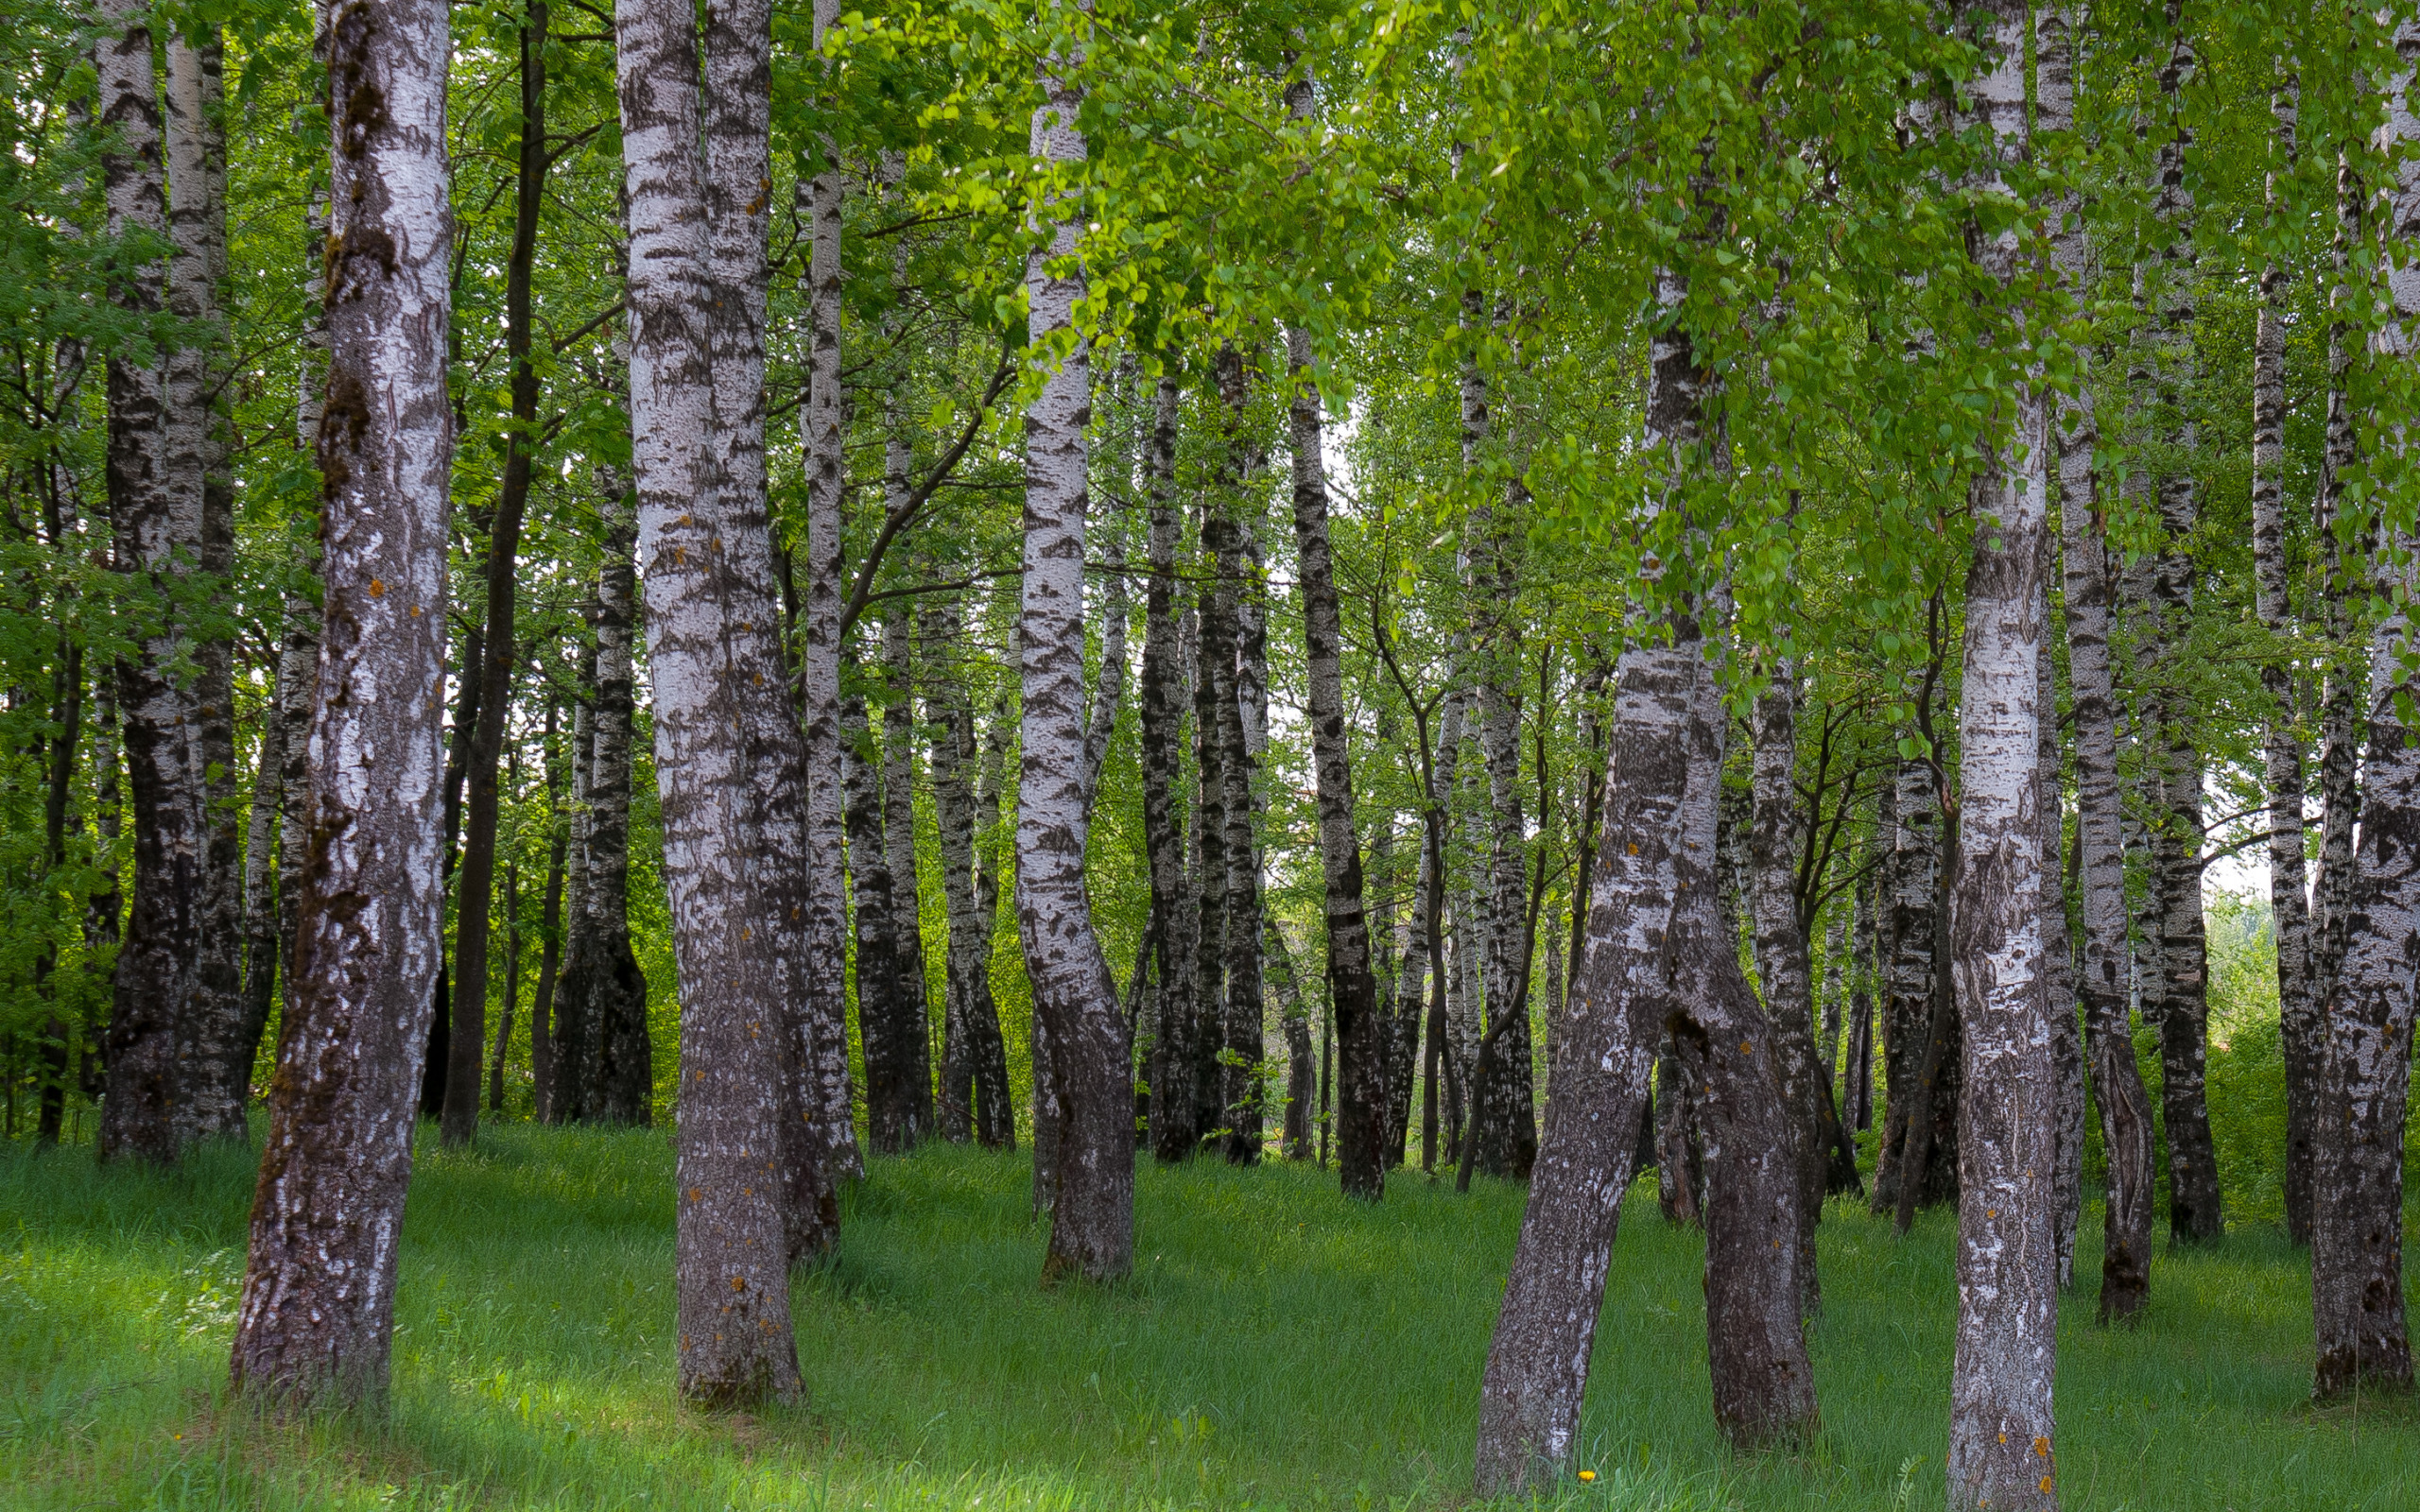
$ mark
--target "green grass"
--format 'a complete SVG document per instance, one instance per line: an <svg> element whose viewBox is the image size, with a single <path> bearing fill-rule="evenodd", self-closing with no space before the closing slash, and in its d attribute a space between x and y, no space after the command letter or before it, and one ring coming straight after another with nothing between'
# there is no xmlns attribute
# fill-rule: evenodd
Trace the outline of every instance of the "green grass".
<svg viewBox="0 0 2420 1512"><path fill-rule="evenodd" d="M0 1505L31 1508L904 1508L1353 1507L1441 1506L1465 1499L1478 1378L1523 1194L1485 1181L1467 1198L1399 1177L1380 1209L1349 1207L1315 1171L1144 1170L1135 1279L1112 1290L1037 1290L1041 1234L1026 1214L1027 1164L949 1147L881 1162L852 1199L838 1256L796 1281L795 1307L809 1400L797 1410L722 1418L682 1413L671 1400L670 1154L663 1135L564 1132L488 1128L475 1156L423 1155L406 1230L392 1412L383 1422L269 1423L248 1415L222 1388L251 1177L246 1154L213 1151L182 1175L95 1170L82 1150L0 1155ZM1697 1236L1667 1228L1645 1197L1634 1200L1618 1248L1585 1429L1599 1480L1567 1495L1573 1508L1939 1506L1952 1330L1949 1215L1931 1214L1906 1244L1859 1212L1835 1207L1822 1231L1826 1311L1813 1340L1826 1426L1801 1453L1739 1459L1723 1452L1709 1419ZM2408 1507L2420 1487L2420 1410L2397 1400L2322 1412L2308 1407L2308 1298L2301 1257L2256 1228L2204 1254L2161 1256L2148 1320L2134 1333L2095 1330L2088 1287L2065 1309L2059 1389L2061 1474L2071 1509Z"/></svg>

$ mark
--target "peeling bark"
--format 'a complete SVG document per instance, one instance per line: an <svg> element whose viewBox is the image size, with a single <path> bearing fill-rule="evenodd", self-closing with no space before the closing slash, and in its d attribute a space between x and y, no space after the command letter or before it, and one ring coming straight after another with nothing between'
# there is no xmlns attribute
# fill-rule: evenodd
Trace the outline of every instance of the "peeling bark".
<svg viewBox="0 0 2420 1512"><path fill-rule="evenodd" d="M296 876L295 993L282 1029L230 1370L236 1388L270 1398L347 1403L380 1400L387 1388L399 1230L410 1171L415 1088L441 957L441 748L452 418L446 386L450 214L444 94L451 51L445 8L429 0L342 9L327 36L335 140L327 290L331 365L317 458L323 480L325 613L309 733L306 864Z"/></svg>

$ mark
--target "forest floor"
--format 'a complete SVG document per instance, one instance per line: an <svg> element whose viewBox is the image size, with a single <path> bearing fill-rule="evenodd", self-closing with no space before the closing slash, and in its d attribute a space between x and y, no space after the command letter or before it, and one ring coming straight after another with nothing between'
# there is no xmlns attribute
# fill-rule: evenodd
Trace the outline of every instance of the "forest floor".
<svg viewBox="0 0 2420 1512"><path fill-rule="evenodd" d="M391 1412L383 1421L263 1422L231 1402L223 1387L253 1173L246 1151L211 1151L180 1174L94 1170L85 1150L0 1154L0 1505L11 1508L444 1508L848 1509L1412 1508L1466 1501L1478 1375L1521 1209L1521 1191L1481 1180L1468 1197L1399 1174L1380 1208L1348 1206L1317 1170L1142 1169L1135 1278L1114 1290L1039 1290L1040 1230L1028 1215L1028 1162L948 1146L878 1162L850 1201L838 1256L797 1280L794 1305L809 1400L799 1409L733 1417L683 1413L672 1403L671 1160L664 1135L483 1127L475 1154L442 1156L424 1141L405 1233ZM1664 1224L1646 1186L1634 1195L1616 1254L1584 1431L1595 1482L1564 1493L1568 1510L1939 1507L1952 1345L1951 1214L1930 1213L1906 1244L1858 1210L1835 1203L1821 1230L1824 1312L1812 1338L1825 1427L1801 1452L1729 1457L1713 1431L1704 1363L1700 1237ZM2420 1406L2396 1399L2317 1411L2306 1402L2311 1352L2306 1264L2272 1229L2248 1228L2204 1252L2159 1255L2148 1319L2133 1332L2092 1325L2098 1213L2087 1211L2083 1286L2064 1305L2058 1389L2060 1469L2069 1509L2404 1508L2420 1497Z"/></svg>

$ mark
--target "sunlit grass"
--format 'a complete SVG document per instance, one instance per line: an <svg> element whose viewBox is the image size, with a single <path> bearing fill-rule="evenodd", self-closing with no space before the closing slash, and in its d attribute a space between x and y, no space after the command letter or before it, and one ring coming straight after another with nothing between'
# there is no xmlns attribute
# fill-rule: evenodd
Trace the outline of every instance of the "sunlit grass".
<svg viewBox="0 0 2420 1512"><path fill-rule="evenodd" d="M807 1400L799 1409L729 1418L684 1414L671 1402L669 1150L663 1136L502 1127L466 1158L424 1149L406 1235L392 1414L382 1422L268 1423L232 1403L222 1388L251 1174L243 1151L214 1151L180 1176L94 1170L83 1151L0 1156L0 1503L12 1507L1004 1508L1444 1505L1466 1497L1478 1378L1523 1194L1484 1182L1467 1198L1398 1176L1382 1208L1347 1206L1317 1171L1143 1170L1135 1279L1112 1290L1038 1290L1041 1233L1028 1216L1025 1161L941 1147L876 1166L851 1202L839 1255L795 1284ZM1714 1435L1704 1374L1700 1242L1634 1199L1616 1262L1586 1428L1596 1480L1566 1494L1575 1508L1938 1506L1953 1325L1948 1213L1930 1214L1905 1245L1860 1212L1836 1206L1824 1228L1825 1313L1813 1337L1825 1428L1798 1454L1735 1460ZM2305 1263L2267 1229L2247 1228L2207 1253L2161 1256L2149 1317L2132 1333L2095 1330L2089 1286L2069 1300L2063 1328L2059 1452L2067 1505L2079 1508L2402 1508L2420 1486L2420 1412L2398 1400L2318 1412L2305 1404L2310 1350Z"/></svg>

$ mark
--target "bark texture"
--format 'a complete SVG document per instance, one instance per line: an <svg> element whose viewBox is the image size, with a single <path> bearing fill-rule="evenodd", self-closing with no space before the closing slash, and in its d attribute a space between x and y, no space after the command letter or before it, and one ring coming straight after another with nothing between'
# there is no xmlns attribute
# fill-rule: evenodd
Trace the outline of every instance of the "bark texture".
<svg viewBox="0 0 2420 1512"><path fill-rule="evenodd" d="M1808 941L1799 915L1796 888L1799 816L1796 771L1797 668L1787 658L1778 665L1754 711L1750 902L1759 978L1787 1115L1783 1127L1787 1157L1794 1162L1801 1184L1797 1213L1802 1307L1809 1317L1821 1310L1814 1238L1826 1187L1825 1074L1813 1043L1813 981Z"/></svg>
<svg viewBox="0 0 2420 1512"><path fill-rule="evenodd" d="M784 1097L781 1048L790 1010L808 991L800 744L785 686L764 496L733 474L720 429L745 418L724 413L715 360L718 321L750 318L746 289L726 287L709 239L713 163L700 144L711 127L701 101L700 30L687 5L625 0L616 9L616 45L630 247L630 369L634 472L667 889L682 1000L675 1257L676 1378L683 1400L707 1405L791 1398L799 1376L788 1312L787 1266L804 1228L831 1222L828 1171L786 1171L785 1124L803 1110ZM764 9L710 11L703 70L710 78L750 75L770 43ZM802 1122L812 1136L827 1135L820 1107Z"/></svg>
<svg viewBox="0 0 2420 1512"><path fill-rule="evenodd" d="M1191 1032L1195 1017L1197 905L1188 888L1180 800L1177 796L1185 706L1184 663L1177 615L1177 556L1182 526L1175 495L1175 458L1181 395L1174 374L1165 374L1155 386L1152 423L1144 459L1148 500L1146 627L1139 698L1145 843L1151 885L1151 925L1158 959L1150 1099L1151 1145L1156 1160L1168 1163L1187 1159L1198 1142Z"/></svg>
<svg viewBox="0 0 2420 1512"><path fill-rule="evenodd" d="M444 102L451 49L445 7L427 0L344 9L329 31L334 207L326 268L330 366L317 458L322 478L324 618L309 734L308 848L296 887L295 991L282 1029L230 1369L237 1388L279 1399L352 1402L379 1399L387 1387L399 1233L411 1164L414 1098L441 954L441 780L449 474L453 435L446 380L450 229Z"/></svg>
<svg viewBox="0 0 2420 1512"><path fill-rule="evenodd" d="M1133 1136L1129 1049L1115 989L1093 926L1083 875L1089 794L1084 791L1083 572L1090 384L1088 351L1071 318L1085 283L1076 257L1080 227L1046 203L1035 215L1051 217L1049 243L1028 255L1028 321L1043 384L1026 414L1026 474L1020 645L1023 697L1016 829L1017 912L1062 1128L1044 1277L1108 1280L1126 1275L1133 1261ZM1063 77L1045 70L1045 102L1034 112L1029 152L1053 167L1082 163L1087 144L1075 126L1082 93Z"/></svg>

